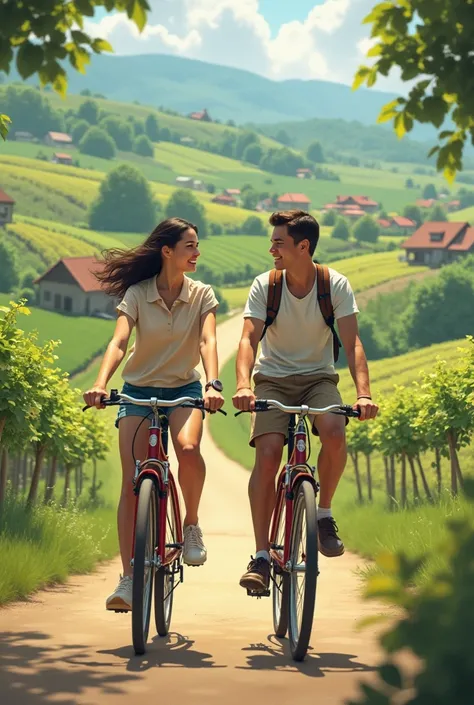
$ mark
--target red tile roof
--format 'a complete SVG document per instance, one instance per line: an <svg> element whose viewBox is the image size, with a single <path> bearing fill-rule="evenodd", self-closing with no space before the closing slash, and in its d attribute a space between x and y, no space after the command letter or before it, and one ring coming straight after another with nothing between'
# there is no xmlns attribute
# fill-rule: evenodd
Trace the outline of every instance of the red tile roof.
<svg viewBox="0 0 474 705"><path fill-rule="evenodd" d="M379 225L383 228L389 228L391 224L391 221L386 219L378 219L377 221Z"/></svg>
<svg viewBox="0 0 474 705"><path fill-rule="evenodd" d="M432 208L436 201L435 199L419 199L415 201L415 205L416 205L421 208Z"/></svg>
<svg viewBox="0 0 474 705"><path fill-rule="evenodd" d="M9 204L15 204L15 201L5 192L1 189L0 190L0 203Z"/></svg>
<svg viewBox="0 0 474 705"><path fill-rule="evenodd" d="M101 284L92 273L101 270L102 265L93 255L86 257L72 257L64 258L55 263L51 268L34 282L38 283L54 270L59 264L63 264L81 289L87 293L101 290Z"/></svg>
<svg viewBox="0 0 474 705"><path fill-rule="evenodd" d="M295 171L297 171L297 173L312 173L312 170L309 168L299 168Z"/></svg>
<svg viewBox="0 0 474 705"><path fill-rule="evenodd" d="M470 249L474 249L474 227L469 227L461 236L458 241L453 242L448 249L451 251L469 251Z"/></svg>
<svg viewBox="0 0 474 705"><path fill-rule="evenodd" d="M351 196L337 196L337 203L343 203L351 199L359 206L378 206L378 203L366 196L355 196L349 195Z"/></svg>
<svg viewBox="0 0 474 705"><path fill-rule="evenodd" d="M72 139L71 136L65 133L51 131L47 133L49 134L48 135L53 141L58 142L68 143L68 144L72 143Z"/></svg>
<svg viewBox="0 0 474 705"><path fill-rule="evenodd" d="M219 194L213 198L212 201L214 203L223 203L223 204L227 203L236 204L236 201L234 197L226 194Z"/></svg>
<svg viewBox="0 0 474 705"><path fill-rule="evenodd" d="M72 157L70 154L62 153L54 153L54 157L60 159L66 160L68 161L72 161Z"/></svg>
<svg viewBox="0 0 474 705"><path fill-rule="evenodd" d="M305 195L301 193L286 193L278 198L278 203L283 203L308 204L312 201Z"/></svg>
<svg viewBox="0 0 474 705"><path fill-rule="evenodd" d="M350 216L355 215L362 216L366 215L365 211L359 208L355 207L351 207L347 208L342 211L342 215L346 216Z"/></svg>
<svg viewBox="0 0 474 705"><path fill-rule="evenodd" d="M241 194L241 190L236 188L229 188L224 190L227 192L225 193L232 196L233 195L239 195Z"/></svg>
<svg viewBox="0 0 474 705"><path fill-rule="evenodd" d="M465 230L469 227L469 223L465 222L425 222L405 241L400 245L405 249L448 249L453 240ZM438 241L432 241L430 235L436 233L443 233L442 239Z"/></svg>
<svg viewBox="0 0 474 705"><path fill-rule="evenodd" d="M394 216L392 219L393 223L400 227L416 227L416 222L404 216Z"/></svg>

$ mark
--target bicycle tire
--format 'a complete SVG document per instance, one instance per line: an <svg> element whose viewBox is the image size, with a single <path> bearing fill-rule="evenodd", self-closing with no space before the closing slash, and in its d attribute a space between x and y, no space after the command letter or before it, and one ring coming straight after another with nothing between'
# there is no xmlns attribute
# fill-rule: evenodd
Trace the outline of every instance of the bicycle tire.
<svg viewBox="0 0 474 705"><path fill-rule="evenodd" d="M160 636L166 636L169 631L172 613L175 582L175 570L181 559L181 555L172 565L158 568L155 575L154 603L155 613L155 624L157 632ZM177 544L177 528L180 518L176 516L173 498L170 490L167 503L166 532L166 544Z"/></svg>
<svg viewBox="0 0 474 705"><path fill-rule="evenodd" d="M288 597L289 583L289 573L281 570L280 566L273 560L271 565L273 622L275 635L280 638L285 638L288 627L288 609L289 601ZM285 527L286 511L285 496L283 492L282 505L279 509L279 515L278 524L274 538L273 544L273 550L278 550L275 546L283 546L281 553L283 553L285 538Z"/></svg>
<svg viewBox="0 0 474 705"><path fill-rule="evenodd" d="M292 568L289 583L289 620L288 629L291 654L294 661L303 661L307 652L311 636L316 596L318 569L318 536L316 504L314 486L304 479L299 485L296 492L290 542L290 559ZM304 593L302 600L297 598L302 595L298 588L298 575L305 574L302 582ZM298 605L301 601L301 618L298 620ZM306 525L306 535L303 539L303 519ZM304 570L294 571L295 566L304 566ZM300 551L302 554L300 563Z"/></svg>
<svg viewBox="0 0 474 705"><path fill-rule="evenodd" d="M156 536L156 529L158 521L158 512L156 486L155 480L146 476L141 483L138 496L138 504L135 527L135 537L133 575L132 630L133 645L135 654L140 655L145 653L149 629L152 602L154 565L149 562L155 558Z"/></svg>

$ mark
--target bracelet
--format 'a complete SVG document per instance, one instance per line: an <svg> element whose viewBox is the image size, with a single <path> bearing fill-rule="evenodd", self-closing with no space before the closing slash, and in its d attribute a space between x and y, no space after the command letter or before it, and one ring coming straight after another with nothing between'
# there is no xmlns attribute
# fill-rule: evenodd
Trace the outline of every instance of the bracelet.
<svg viewBox="0 0 474 705"><path fill-rule="evenodd" d="M358 397L357 395L357 400L364 398L367 399L372 400L372 397L368 395L359 395Z"/></svg>

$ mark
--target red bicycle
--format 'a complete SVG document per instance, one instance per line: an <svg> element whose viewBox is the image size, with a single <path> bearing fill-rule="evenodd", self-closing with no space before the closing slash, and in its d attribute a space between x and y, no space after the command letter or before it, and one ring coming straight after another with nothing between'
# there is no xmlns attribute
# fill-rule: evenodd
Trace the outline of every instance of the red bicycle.
<svg viewBox="0 0 474 705"><path fill-rule="evenodd" d="M270 547L274 634L279 637L285 637L288 630L292 658L296 661L304 661L308 648L313 624L318 574L318 534L316 501L319 485L315 478L316 468L308 464L311 450L309 434L306 421L306 416L333 413L350 417L358 417L360 412L347 405L333 405L318 409L305 406L287 406L275 400L255 400L255 412L263 412L275 408L290 414L288 433L288 459L281 471L277 481L275 506L273 512L269 540ZM247 591L250 595L258 597L271 595L269 590L264 592L258 591Z"/></svg>
<svg viewBox="0 0 474 705"><path fill-rule="evenodd" d="M132 630L133 647L137 655L145 654L148 637L154 584L154 609L156 629L160 636L166 636L169 632L173 604L174 590L183 580L183 564L182 560L183 540L182 524L178 491L171 469L167 453L168 447L168 419L160 410L166 407L186 407L204 410L204 400L184 397L171 401L154 398L138 399L111 389L110 397L102 400L105 406L116 406L122 404L130 404L151 407L147 457L143 462L135 458L134 491L136 498L133 543L131 562L133 569Z"/></svg>

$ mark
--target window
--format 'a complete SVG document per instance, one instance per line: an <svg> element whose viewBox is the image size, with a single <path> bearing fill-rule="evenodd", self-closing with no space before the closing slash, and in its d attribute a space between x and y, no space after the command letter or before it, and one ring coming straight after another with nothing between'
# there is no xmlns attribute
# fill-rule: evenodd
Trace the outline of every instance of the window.
<svg viewBox="0 0 474 705"><path fill-rule="evenodd" d="M60 310L61 308L61 295L59 294L55 294L54 297L54 307L56 310Z"/></svg>
<svg viewBox="0 0 474 705"><path fill-rule="evenodd" d="M48 302L51 301L51 292L47 290L45 290L43 294L43 300L44 302Z"/></svg>
<svg viewBox="0 0 474 705"><path fill-rule="evenodd" d="M440 242L443 240L444 236L444 232L431 232L430 235L430 241L433 242Z"/></svg>
<svg viewBox="0 0 474 705"><path fill-rule="evenodd" d="M72 311L73 305L72 307L73 302L71 297L67 296L65 296L64 299L64 310L67 312L72 312Z"/></svg>
<svg viewBox="0 0 474 705"><path fill-rule="evenodd" d="M8 207L4 205L0 205L0 218L6 218L8 215Z"/></svg>

